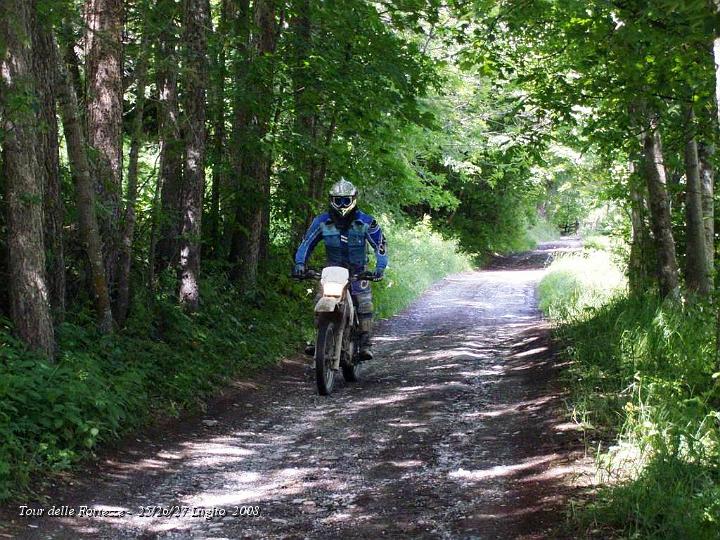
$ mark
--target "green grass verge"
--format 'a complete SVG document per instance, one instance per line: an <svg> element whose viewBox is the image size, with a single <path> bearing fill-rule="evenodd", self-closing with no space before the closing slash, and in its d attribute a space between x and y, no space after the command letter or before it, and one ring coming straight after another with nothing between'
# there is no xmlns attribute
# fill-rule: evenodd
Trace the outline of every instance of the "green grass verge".
<svg viewBox="0 0 720 540"><path fill-rule="evenodd" d="M0 501L19 496L46 474L65 470L101 446L162 416L177 416L180 412L198 407L231 378L241 376L297 350L300 342L312 336L312 285L291 281L287 264L279 263L264 270L257 294L242 297L226 279L213 274L202 282L200 313L188 315L177 307L172 293L135 297L132 316L126 329L107 337L95 332L90 312L75 313L58 331L60 353L55 364L28 353L12 336L8 321L0 320ZM433 282L447 274L470 267L468 258L458 252L457 245L432 232L427 223L412 227L385 223L389 238L391 263L387 280L376 289L377 314L385 318L399 311ZM169 276L161 290L172 291L174 280Z"/></svg>
<svg viewBox="0 0 720 540"><path fill-rule="evenodd" d="M385 221L382 225L388 237L390 263L384 280L374 285L374 301L377 318L386 318L393 315L403 309L433 283L447 275L472 269L471 257L461 252L455 241L445 239L430 228L430 222L426 220L412 227Z"/></svg>
<svg viewBox="0 0 720 540"><path fill-rule="evenodd" d="M591 438L608 441L597 456L599 466L616 479L602 486L594 499L574 514L573 521L580 533L601 537L701 539L720 538L720 396L714 356L714 310L705 304L683 305L662 303L655 297L629 298L620 282L615 280L609 257L604 251L594 255L566 258L553 263L540 287L541 304L557 325L557 333L572 363L566 374L576 418L585 426Z"/></svg>

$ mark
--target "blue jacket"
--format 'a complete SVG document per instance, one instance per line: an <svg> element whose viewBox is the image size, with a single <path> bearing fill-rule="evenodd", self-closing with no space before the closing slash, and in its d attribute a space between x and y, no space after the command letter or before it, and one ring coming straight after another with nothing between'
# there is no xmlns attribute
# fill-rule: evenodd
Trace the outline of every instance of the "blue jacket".
<svg viewBox="0 0 720 540"><path fill-rule="evenodd" d="M305 265L310 255L320 240L324 240L328 266L343 266L354 272L360 272L365 270L368 263L367 243L373 248L376 259L376 272L383 272L388 262L386 241L381 229L376 220L369 215L357 210L347 230L338 230L328 212L316 216L305 235L295 255L295 263Z"/></svg>

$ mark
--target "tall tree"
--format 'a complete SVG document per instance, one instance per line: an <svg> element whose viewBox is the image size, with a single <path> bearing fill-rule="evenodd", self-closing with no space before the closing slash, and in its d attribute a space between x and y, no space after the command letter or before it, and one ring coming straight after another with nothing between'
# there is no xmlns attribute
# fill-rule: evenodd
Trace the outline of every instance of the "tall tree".
<svg viewBox="0 0 720 540"><path fill-rule="evenodd" d="M209 2L205 0L184 0L184 31L183 36L184 56L183 73L184 77L185 151L185 167L180 202L182 224L179 251L179 297L181 304L192 312L199 307L199 284L202 205L205 182L206 106L206 89L208 73L207 42L206 32L209 22Z"/></svg>
<svg viewBox="0 0 720 540"><path fill-rule="evenodd" d="M70 77L60 55L55 47L53 58L59 70L57 77L57 96L60 107L65 137L67 144L69 161L75 187L76 204L78 215L78 224L82 244L88 260L94 304L97 315L98 328L104 333L109 333L112 329L113 320L111 311L109 290L102 253L102 243L96 211L95 187L87 154L87 146L84 138L77 99Z"/></svg>
<svg viewBox="0 0 720 540"><path fill-rule="evenodd" d="M269 201L271 156L263 139L268 131L273 101L273 59L268 57L275 49L277 32L276 28L274 0L255 0L253 12L253 24L250 47L249 76L247 77L246 98L250 100L249 113L247 120L242 176L244 182L241 199L244 204L243 221L240 230L242 234L242 261L238 271L245 287L251 288L255 285L264 236L264 219Z"/></svg>
<svg viewBox="0 0 720 540"><path fill-rule="evenodd" d="M86 32L85 37L86 78L88 90L87 107L88 142L97 152L94 163L98 170L97 178L99 182L97 188L104 211L101 215L101 228L104 245L105 265L109 284L114 287L116 277L119 242L119 228L121 209L122 178L123 74L122 58L123 0L86 0L85 9Z"/></svg>
<svg viewBox="0 0 720 540"><path fill-rule="evenodd" d="M643 136L643 141L645 172L649 197L650 220L656 246L660 292L663 297L676 296L679 291L678 266L676 255L675 243L672 231L670 210L665 167L660 133L656 117L652 117Z"/></svg>
<svg viewBox="0 0 720 540"><path fill-rule="evenodd" d="M131 131L131 136L124 215L121 237L116 307L116 313L115 317L118 323L122 325L127 317L130 299L130 276L133 254L133 243L136 220L136 207L138 188L138 166L140 149L144 139L143 125L145 106L146 79L148 66L149 44L149 34L146 27L142 34L139 56L137 61L135 77L136 94L135 107ZM143 19L147 19L148 11L144 5L141 11Z"/></svg>
<svg viewBox="0 0 720 540"><path fill-rule="evenodd" d="M630 253L628 265L629 285L631 294L640 294L644 292L649 281L652 255L650 251L650 237L646 222L646 209L645 190L642 183L643 177L638 172L639 167L631 161L631 173L628 180L630 196L632 236Z"/></svg>
<svg viewBox="0 0 720 540"><path fill-rule="evenodd" d="M686 107L685 120L685 150L684 155L686 183L686 199L685 203L686 225L686 258L685 277L686 287L691 291L704 296L711 291L711 280L706 249L705 227L703 221L703 192L696 134L695 117L693 105L689 103Z"/></svg>
<svg viewBox="0 0 720 540"><path fill-rule="evenodd" d="M180 199L182 176L183 143L178 98L177 69L179 62L177 47L177 6L175 0L158 0L156 8L153 12L154 27L159 29L154 58L158 99L158 126L160 150L160 159L157 189L160 194L160 208L157 213L157 247L151 246L150 260L157 262L150 271L161 270L174 266L177 262L177 249L180 230Z"/></svg>
<svg viewBox="0 0 720 540"><path fill-rule="evenodd" d="M63 236L64 209L61 194L61 187L58 128L56 104L56 67L53 63L53 46L50 21L45 18L43 10L37 10L33 18L32 40L33 56L33 68L36 75L36 88L38 100L38 114L39 126L36 153L40 168L40 176L43 189L44 216L45 228L44 233L49 293L55 322L63 321L65 306L66 282Z"/></svg>
<svg viewBox="0 0 720 540"><path fill-rule="evenodd" d="M227 59L228 40L230 36L228 31L230 0L221 0L219 20L214 36L212 58L213 62L212 71L213 78L210 90L212 91L211 100L212 146L212 174L211 197L209 216L209 234L211 250L215 256L221 249L221 220L220 207L221 191L226 187L227 167L227 154L225 100L226 95Z"/></svg>
<svg viewBox="0 0 720 540"><path fill-rule="evenodd" d="M2 85L0 89L0 115L5 136L3 162L4 170L10 304L10 315L18 336L31 348L51 356L54 350L54 336L46 274L43 222L43 192L41 168L36 155L36 146L39 136L35 108L37 94L31 46L32 18L37 3L33 0L6 0L0 6L0 36L4 37L5 49L0 66Z"/></svg>
<svg viewBox="0 0 720 540"><path fill-rule="evenodd" d="M232 97L233 110L229 152L229 160L233 178L232 219L227 231L229 245L228 258L233 267L233 277L237 277L244 247L243 240L246 235L243 229L246 212L243 197L246 181L244 177L245 161L247 156L248 126L251 113L250 108L251 101L245 91L249 84L250 56L249 51L250 29L250 0L232 0L228 15L232 23L232 43L234 51L232 62L232 74L235 82Z"/></svg>
<svg viewBox="0 0 720 540"><path fill-rule="evenodd" d="M705 244L707 263L707 268L712 271L714 264L714 242L715 228L714 224L715 218L714 213L714 168L712 163L714 151L714 147L710 145L702 143L698 145L698 152L700 163L700 171L702 191L703 217L703 221L705 232Z"/></svg>

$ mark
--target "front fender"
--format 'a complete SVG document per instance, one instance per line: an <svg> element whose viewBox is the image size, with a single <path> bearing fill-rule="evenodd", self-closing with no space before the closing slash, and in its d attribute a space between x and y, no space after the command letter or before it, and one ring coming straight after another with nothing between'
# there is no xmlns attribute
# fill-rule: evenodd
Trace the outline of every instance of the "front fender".
<svg viewBox="0 0 720 540"><path fill-rule="evenodd" d="M328 297L322 297L317 303L315 307L315 313L331 313L335 311L340 301L340 298Z"/></svg>

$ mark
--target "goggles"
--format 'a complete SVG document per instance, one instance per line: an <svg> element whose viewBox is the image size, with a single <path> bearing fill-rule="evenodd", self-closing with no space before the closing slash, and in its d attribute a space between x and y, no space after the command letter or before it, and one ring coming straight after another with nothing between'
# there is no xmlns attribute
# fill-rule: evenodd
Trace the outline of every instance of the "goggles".
<svg viewBox="0 0 720 540"><path fill-rule="evenodd" d="M332 204L337 208L347 208L351 206L354 202L354 198L350 196L332 196Z"/></svg>

